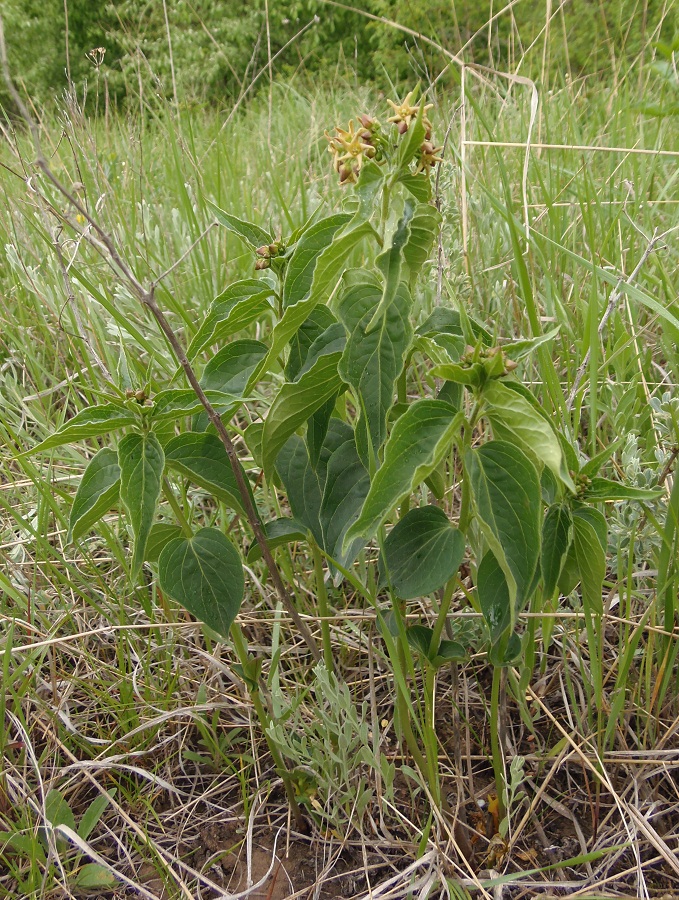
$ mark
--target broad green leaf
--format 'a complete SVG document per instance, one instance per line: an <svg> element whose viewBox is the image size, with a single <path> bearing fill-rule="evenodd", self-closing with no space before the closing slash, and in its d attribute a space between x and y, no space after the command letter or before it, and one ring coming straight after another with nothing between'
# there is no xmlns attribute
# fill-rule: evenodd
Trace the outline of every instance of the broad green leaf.
<svg viewBox="0 0 679 900"><path fill-rule="evenodd" d="M107 436L114 430L135 424L138 420L134 413L124 407L108 403L82 410L62 425L58 431L22 455L30 455L92 437Z"/></svg>
<svg viewBox="0 0 679 900"><path fill-rule="evenodd" d="M583 603L586 615L601 615L603 611L602 587L606 572L606 554L600 540L600 536L586 516L578 515L577 510L573 517L573 526L574 532L573 541L574 551L581 583Z"/></svg>
<svg viewBox="0 0 679 900"><path fill-rule="evenodd" d="M425 659L429 659L430 646L433 635L433 629L427 626L417 624L406 628L406 638L410 647Z"/></svg>
<svg viewBox="0 0 679 900"><path fill-rule="evenodd" d="M575 486L567 468L558 438L549 423L534 410L533 406L526 401L524 397L512 390L499 380L491 380L484 389L482 394L486 404L485 413L491 424L496 438L519 446L526 454L549 468L555 476L575 493Z"/></svg>
<svg viewBox="0 0 679 900"><path fill-rule="evenodd" d="M613 455L619 447L622 441L620 437L611 442L606 448L583 464L579 469L580 474L584 475L590 478L594 478L598 473L602 467ZM578 471L576 468L574 471Z"/></svg>
<svg viewBox="0 0 679 900"><path fill-rule="evenodd" d="M343 544L345 549L359 536L367 542L372 538L393 507L412 492L416 486L435 469L443 455L450 451L453 440L460 427L461 419L449 405L443 401L423 399L414 402L396 422L385 445L384 462L375 475L358 520L347 531Z"/></svg>
<svg viewBox="0 0 679 900"><path fill-rule="evenodd" d="M203 389L219 392L238 397L242 395L248 380L256 366L267 353L267 346L258 341L245 339L233 341L225 346L210 359L203 372L200 382ZM195 415L191 428L195 431L206 431L209 425L209 420L205 409L200 409Z"/></svg>
<svg viewBox="0 0 679 900"><path fill-rule="evenodd" d="M289 517L280 517L264 524L264 529L269 547L272 551L280 546L295 542L308 540L308 533L305 527L294 519ZM257 561L261 558L261 549L257 541L253 541L248 552L246 560L248 564Z"/></svg>
<svg viewBox="0 0 679 900"><path fill-rule="evenodd" d="M300 381L315 365L322 356L333 354L338 352L342 353L346 344L346 331L340 322L335 321L324 330L313 342L309 347L302 364L292 381Z"/></svg>
<svg viewBox="0 0 679 900"><path fill-rule="evenodd" d="M575 548L573 543L571 543L562 567L557 584L559 593L564 596L568 596L576 587L580 581L580 577L575 552Z"/></svg>
<svg viewBox="0 0 679 900"><path fill-rule="evenodd" d="M404 261L408 269L410 286L412 291L416 279L426 261L428 260L443 217L433 205L427 203L418 205L410 225L410 233L403 251Z"/></svg>
<svg viewBox="0 0 679 900"><path fill-rule="evenodd" d="M257 249L259 246L271 244L273 240L273 236L268 232L259 226L241 219L220 209L217 205L206 199L206 205L213 213L218 222L232 232L236 234L247 242L253 249Z"/></svg>
<svg viewBox="0 0 679 900"><path fill-rule="evenodd" d="M204 408L193 389L170 389L158 393L153 399L154 406L151 415L154 422L168 421L202 412ZM218 391L206 390L205 395L212 406L219 415L233 414L243 402L243 398Z"/></svg>
<svg viewBox="0 0 679 900"><path fill-rule="evenodd" d="M82 890L98 890L105 889L110 890L119 885L120 881L116 877L113 872L102 865L97 863L86 863L80 866L75 877L74 882L75 886Z"/></svg>
<svg viewBox="0 0 679 900"><path fill-rule="evenodd" d="M528 599L540 553L541 497L539 476L533 463L519 448L505 442L493 440L468 453L465 461L481 529L506 577L512 608L511 625L516 614Z"/></svg>
<svg viewBox="0 0 679 900"><path fill-rule="evenodd" d="M256 279L246 279L232 284L213 301L207 315L190 344L187 355L191 360L207 346L222 341L236 333L271 310L269 299L274 293L273 287L262 280Z"/></svg>
<svg viewBox="0 0 679 900"><path fill-rule="evenodd" d="M307 419L330 399L336 396L342 384L338 371L338 365L342 355L341 350L318 355L309 369L301 371L296 382L284 384L273 401L264 424L263 438L262 442L263 454L262 460L265 473L269 474L274 465L279 452L288 439ZM328 344L327 349L334 348L335 342ZM341 328L339 323L330 329ZM342 333L342 344L345 339Z"/></svg>
<svg viewBox="0 0 679 900"><path fill-rule="evenodd" d="M412 303L407 287L403 284L398 286L395 296L374 330L368 331L375 305L380 301L380 288L367 282L349 289L342 299L338 312L341 319L350 332L339 366L339 374L354 390L361 406L361 419L359 425L359 451L365 462L377 456L386 438L387 430L387 417L394 400L396 382L403 368L412 337L410 314Z"/></svg>
<svg viewBox="0 0 679 900"><path fill-rule="evenodd" d="M389 581L397 596L406 600L426 595L445 585L458 569L464 556L465 542L459 530L453 527L444 511L434 505L412 509L397 523L385 540L382 564L386 569Z"/></svg>
<svg viewBox="0 0 679 900"><path fill-rule="evenodd" d="M406 188L420 203L427 204L431 201L432 195L431 180L426 173L422 172L415 174L408 172L404 172L398 179L399 183L403 184Z"/></svg>
<svg viewBox="0 0 679 900"><path fill-rule="evenodd" d="M144 561L146 546L152 526L161 489L164 466L164 452L154 432L142 433L134 433L124 436L118 447L118 461L121 473L120 497L128 514L134 537L134 549L131 566L132 576L136 578Z"/></svg>
<svg viewBox="0 0 679 900"><path fill-rule="evenodd" d="M75 820L74 815L67 801L62 793L58 789L54 788L49 791L45 797L45 811L47 820L54 829L60 825L65 825L75 831Z"/></svg>
<svg viewBox="0 0 679 900"><path fill-rule="evenodd" d="M332 419L336 404L338 398L345 388L343 383L341 390L322 405L309 419L307 423L306 439L307 447L311 464L315 467L318 463L331 419Z"/></svg>
<svg viewBox="0 0 679 900"><path fill-rule="evenodd" d="M247 382L255 367L267 353L267 346L259 341L248 339L232 341L215 354L206 365L200 380L201 387L205 390L212 390L235 396L242 396Z"/></svg>
<svg viewBox="0 0 679 900"><path fill-rule="evenodd" d="M440 667L446 663L453 661L459 661L463 660L467 657L467 653L463 645L459 641L446 640L442 640L436 653L433 663L436 667Z"/></svg>
<svg viewBox="0 0 679 900"><path fill-rule="evenodd" d="M294 433L280 451L276 460L276 469L285 488L289 504L294 518L308 528L319 546L323 546L323 539L319 517L326 470L312 467L304 440Z"/></svg>
<svg viewBox="0 0 679 900"><path fill-rule="evenodd" d="M321 220L310 227L299 240L287 265L282 295L282 304L284 308L299 302L307 297L310 291L315 267L320 254L331 243L338 231L350 222L351 214L336 214Z"/></svg>
<svg viewBox="0 0 679 900"><path fill-rule="evenodd" d="M21 855L44 864L46 858L43 847L34 833L27 833L0 831L0 858L10 855Z"/></svg>
<svg viewBox="0 0 679 900"><path fill-rule="evenodd" d="M541 560L541 571L545 597L551 597L554 593L567 557L569 549L572 543L573 529L572 517L569 507L565 504L556 504L551 506L544 521L542 531Z"/></svg>
<svg viewBox="0 0 679 900"><path fill-rule="evenodd" d="M370 218L374 211L374 204L384 181L384 173L382 168L372 160L368 160L362 166L354 193L358 201L358 207L351 222L355 224Z"/></svg>
<svg viewBox="0 0 679 900"><path fill-rule="evenodd" d="M186 432L171 439L165 447L165 457L168 468L178 472L208 492L231 508L244 514L242 500L231 464L223 444L217 435L211 432L198 433Z"/></svg>
<svg viewBox="0 0 679 900"><path fill-rule="evenodd" d="M558 335L561 325L543 334L533 338L513 341L502 345L502 350L505 356L513 360L517 361L529 355L535 349L540 346L553 340Z"/></svg>
<svg viewBox="0 0 679 900"><path fill-rule="evenodd" d="M445 306L440 306L435 308L423 323L417 328L416 333L423 336L436 337L442 334L449 334L458 336L466 340L462 317L459 311ZM492 335L476 321L466 316L474 340L480 339L484 345L490 346L492 342Z"/></svg>
<svg viewBox="0 0 679 900"><path fill-rule="evenodd" d="M288 381L294 381L306 361L310 348L315 342L331 325L335 324L337 320L331 311L325 306L317 306L298 330L290 341L288 359L285 366L285 375Z"/></svg>
<svg viewBox="0 0 679 900"><path fill-rule="evenodd" d="M324 303L330 298L351 253L362 240L368 236L377 236L370 222L362 222L334 239L332 243L321 253L316 264L310 292L307 297L288 307L272 332L269 353L259 365L251 377L248 388L252 387L269 368L273 361L278 358L286 346L317 305Z"/></svg>
<svg viewBox="0 0 679 900"><path fill-rule="evenodd" d="M70 512L67 543L77 539L114 506L119 496L120 470L116 451L105 447L92 457L80 481Z"/></svg>
<svg viewBox="0 0 679 900"><path fill-rule="evenodd" d="M608 546L608 528L606 520L603 514L599 510L589 506L580 506L573 511L573 519L583 519L589 523L592 527L597 536L603 552L606 554Z"/></svg>
<svg viewBox="0 0 679 900"><path fill-rule="evenodd" d="M593 477L581 496L581 499L592 502L629 500L644 501L651 501L656 500L663 495L663 489L658 487L650 488L640 488L600 477Z"/></svg>
<svg viewBox="0 0 679 900"><path fill-rule="evenodd" d="M416 206L409 198L405 203L404 212L398 223L392 238L390 246L376 257L375 264L382 274L384 279L381 299L366 329L368 333L379 327L380 321L396 298L396 294L400 283L404 249L410 237L410 227Z"/></svg>
<svg viewBox="0 0 679 900"><path fill-rule="evenodd" d="M100 820L105 810L110 803L115 793L115 787L109 792L105 792L98 795L89 805L81 817L77 829L77 834L82 840L86 840L92 832Z"/></svg>
<svg viewBox="0 0 679 900"><path fill-rule="evenodd" d="M358 454L353 431L348 425L334 420L332 424L341 437L327 459L325 481L320 512L320 518L323 540L322 546L330 556L344 566L349 565L365 543L360 537L344 553L342 547L344 534L358 516L365 500L370 486L369 475Z"/></svg>
<svg viewBox="0 0 679 900"><path fill-rule="evenodd" d="M262 462L262 446L263 422L254 422L247 427L243 433L243 437L247 448L251 455L255 464L261 468Z"/></svg>
<svg viewBox="0 0 679 900"><path fill-rule="evenodd" d="M145 554L145 561L149 563L154 564L158 562L161 552L170 541L183 536L183 531L181 526L175 524L162 522L156 523L152 526L147 543Z"/></svg>
<svg viewBox="0 0 679 900"><path fill-rule="evenodd" d="M492 550L488 550L479 564L477 574L477 588L480 607L490 633L491 644L496 644L510 626L513 619L510 593L504 571Z"/></svg>
<svg viewBox="0 0 679 900"><path fill-rule="evenodd" d="M159 561L159 586L164 592L224 638L228 638L230 628L239 610L244 594L244 575L240 557L236 549L223 532L216 528L208 527L200 529L192 538L179 538L172 541L163 549Z"/></svg>

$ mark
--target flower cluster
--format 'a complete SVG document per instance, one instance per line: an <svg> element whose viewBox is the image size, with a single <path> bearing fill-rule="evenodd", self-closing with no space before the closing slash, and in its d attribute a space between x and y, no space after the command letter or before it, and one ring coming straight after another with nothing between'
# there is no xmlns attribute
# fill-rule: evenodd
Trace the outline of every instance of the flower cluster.
<svg viewBox="0 0 679 900"><path fill-rule="evenodd" d="M432 124L427 115L433 104L422 105L416 102L416 91L410 91L401 102L387 101L393 113L386 120L395 127L398 135L395 141L384 134L380 122L366 115L357 116L357 126L352 119L346 130L337 126L334 134L324 133L329 144L328 149L333 158L333 166L340 178L340 184L344 185L356 182L366 158L381 164L389 158L390 152L395 150L398 139L407 133L412 123L420 117L425 130L424 140L415 158L416 166L415 174L423 173L428 174L432 168L442 161L442 147L436 147L432 140Z"/></svg>
<svg viewBox="0 0 679 900"><path fill-rule="evenodd" d="M263 245L256 249L256 254L259 257L255 264L255 270L263 270L271 267L271 260L284 254L285 248L283 241L279 240L269 245Z"/></svg>
<svg viewBox="0 0 679 900"><path fill-rule="evenodd" d="M355 129L353 120L349 121L348 131L336 126L335 135L330 135L326 132L325 136L329 143L329 151L333 156L333 166L340 176L340 184L352 183L356 181L364 160L374 158L378 152L375 143L377 123L365 115L360 115L358 119L359 128Z"/></svg>

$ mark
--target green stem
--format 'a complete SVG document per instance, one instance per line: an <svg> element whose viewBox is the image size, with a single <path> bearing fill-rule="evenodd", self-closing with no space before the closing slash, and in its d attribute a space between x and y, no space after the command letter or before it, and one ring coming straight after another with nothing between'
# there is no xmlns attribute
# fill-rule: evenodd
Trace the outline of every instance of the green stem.
<svg viewBox="0 0 679 900"><path fill-rule="evenodd" d="M321 630L324 659L327 671L333 673L334 667L329 620L330 610L324 576L323 558L316 541L311 538L311 544L313 555L316 590L319 612L321 616Z"/></svg>
<svg viewBox="0 0 679 900"><path fill-rule="evenodd" d="M493 676L491 694L490 725L490 732L492 760L498 803L498 820L503 821L506 812L504 801L506 787L504 771L504 760L501 746L500 735L500 691L503 669L496 665L493 669Z"/></svg>
<svg viewBox="0 0 679 900"><path fill-rule="evenodd" d="M254 661L249 654L245 638L238 623L234 622L231 628L231 635L234 647L244 674L244 680L258 720L262 729L277 772L282 780L287 798L298 829L304 833L308 831L308 826L296 798L293 783L284 761L277 746L269 734L269 726L272 720L264 708L259 688L258 675L255 669Z"/></svg>
<svg viewBox="0 0 679 900"><path fill-rule="evenodd" d="M167 477L163 477L163 493L168 503L172 509L180 525L185 536L190 539L193 535L193 532L189 523L185 516L183 511L177 500L171 485Z"/></svg>
<svg viewBox="0 0 679 900"><path fill-rule="evenodd" d="M385 185L382 194L382 206L381 211L380 234L384 241L386 231L386 225L389 217L390 195L390 189Z"/></svg>

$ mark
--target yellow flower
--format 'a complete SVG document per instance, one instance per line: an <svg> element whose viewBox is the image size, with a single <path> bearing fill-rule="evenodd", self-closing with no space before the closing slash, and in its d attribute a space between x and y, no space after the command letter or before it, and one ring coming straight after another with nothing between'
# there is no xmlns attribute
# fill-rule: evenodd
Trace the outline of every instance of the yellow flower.
<svg viewBox="0 0 679 900"><path fill-rule="evenodd" d="M410 91L406 96L402 102L395 102L387 99L387 103L392 107L394 114L388 118L388 121L397 125L401 134L406 132L412 120L419 114L420 105L413 105L413 98L416 91ZM433 104L426 104L423 110L423 124L428 135L431 133L431 123L426 115L429 109L433 108Z"/></svg>
<svg viewBox="0 0 679 900"><path fill-rule="evenodd" d="M442 147L436 148L430 141L425 141L422 145L418 163L416 173L427 172L438 163L442 162L443 158L439 155L443 149Z"/></svg>
<svg viewBox="0 0 679 900"><path fill-rule="evenodd" d="M348 130L336 127L336 135L331 135L326 132L325 136L329 143L328 150L333 156L333 164L335 169L340 175L341 183L355 182L365 158L373 158L377 150L370 141L371 135L365 128L356 131L353 120L350 120Z"/></svg>

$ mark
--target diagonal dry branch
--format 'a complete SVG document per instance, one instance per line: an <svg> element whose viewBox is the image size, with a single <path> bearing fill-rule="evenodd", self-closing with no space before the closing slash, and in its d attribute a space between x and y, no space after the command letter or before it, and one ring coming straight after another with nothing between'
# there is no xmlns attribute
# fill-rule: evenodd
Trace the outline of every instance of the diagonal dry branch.
<svg viewBox="0 0 679 900"><path fill-rule="evenodd" d="M0 63L7 88L23 120L30 131L36 155L35 164L56 189L87 222L97 237L95 242L88 233L85 238L99 249L103 246L119 277L123 280L140 303L149 310L164 335L223 444L231 465L246 514L273 582L276 593L316 661L320 660L320 653L313 635L295 607L282 579L279 569L274 559L240 465L238 454L222 420L207 398L175 332L155 299L155 281L147 288L137 279L131 267L119 252L112 237L89 212L71 191L66 188L56 176L42 150L39 128L13 82L8 61L3 20L0 14Z"/></svg>

